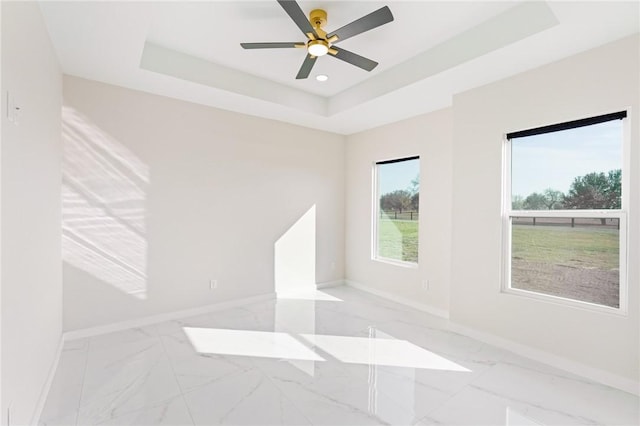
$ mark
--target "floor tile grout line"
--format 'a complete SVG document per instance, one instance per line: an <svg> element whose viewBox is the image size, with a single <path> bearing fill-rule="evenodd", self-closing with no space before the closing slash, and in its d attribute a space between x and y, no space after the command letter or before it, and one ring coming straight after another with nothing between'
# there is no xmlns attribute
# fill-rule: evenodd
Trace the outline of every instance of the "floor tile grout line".
<svg viewBox="0 0 640 426"><path fill-rule="evenodd" d="M448 401L467 388L473 382L478 379L485 374L495 366L494 364L481 373L474 379L470 382L466 384L452 394L451 394L436 407L428 411L428 413L421 417L415 420L419 422L426 418L435 411L440 408ZM372 328L377 330L379 326L383 326L383 325L393 321L386 321L375 326L369 326L361 331L368 330ZM426 350L432 351L430 348ZM421 347L421 345L417 345Z"/></svg>
<svg viewBox="0 0 640 426"><path fill-rule="evenodd" d="M285 394L275 382L271 376L262 368L260 364L252 361L251 362L255 369L268 380L275 389L279 392L282 397L292 405L303 418L305 418L308 423L313 426L315 424L311 420L298 405Z"/></svg>
<svg viewBox="0 0 640 426"><path fill-rule="evenodd" d="M177 394L165 399L161 400L156 403L145 406L135 409L130 409L118 414L116 417L108 417L110 418L102 421L112 420L115 419L150 408L154 407L160 404L175 398L179 395ZM154 345L158 345L162 346L162 343L158 336L146 336L143 338L130 341L120 342L116 345L124 346L128 345L137 344L147 340L157 340L157 343L153 343L149 348L153 347ZM152 367L151 370L162 361L161 355L156 362ZM164 347L162 347L162 353L164 353ZM170 359L166 360L170 363ZM87 364L88 362L88 356L87 358ZM86 367L85 372L86 374ZM78 414L79 416L79 409Z"/></svg>
<svg viewBox="0 0 640 426"><path fill-rule="evenodd" d="M364 333L365 331L369 332L372 328L377 329L381 326L383 326L388 323L391 323L395 320L383 320L379 321L376 321L374 325L369 325L358 330L354 333L357 334ZM281 392L285 398L291 402L301 413L303 413L301 409L288 397L284 393L274 381L270 376L270 375L263 371L261 367L257 366L261 371L274 385ZM429 416L435 409L439 408L442 404L439 405L424 416L415 421L419 421ZM358 315L349 315L348 313L340 312L357 319L367 319ZM449 397L452 397L466 388L466 385L465 385L452 395ZM397 311L402 312L401 310L397 310L392 307L382 306L383 308ZM303 415L311 424L315 424L307 416L303 414ZM451 398L447 398L443 403L449 400ZM371 301L375 304L376 302L375 300ZM486 371L481 374L482 376ZM491 366L488 370L494 366Z"/></svg>
<svg viewBox="0 0 640 426"><path fill-rule="evenodd" d="M163 349L163 351L169 362L170 367L174 378L180 391L180 396L186 408L192 423L195 426L196 424L192 414L191 409L186 399L184 390L181 385L174 368L173 361L166 348L165 342L164 341L163 336L158 336Z"/></svg>
<svg viewBox="0 0 640 426"><path fill-rule="evenodd" d="M258 364L252 362L253 367L247 371L253 370L265 377L284 399L292 405L300 415L308 421L310 425L315 425L294 402L276 385L268 373L263 370ZM178 384L184 402L194 425L196 424L189 405L186 400L185 395L198 390L196 388L189 391L185 392L177 378L173 364L173 361L169 355L161 335L160 337L165 353L169 359L170 366ZM242 374L242 372L235 372L223 377L228 377ZM247 310L250 315L256 315L248 307L242 307Z"/></svg>
<svg viewBox="0 0 640 426"><path fill-rule="evenodd" d="M83 371L82 373L81 388L80 394L78 400L78 404L75 417L76 417L74 425L78 425L80 409L82 405L82 401L85 389L86 372L87 372L89 358L89 354L91 346L91 338L88 338L87 340L85 352L85 361Z"/></svg>
<svg viewBox="0 0 640 426"><path fill-rule="evenodd" d="M295 401L290 398L286 394L269 374L260 367L260 365L256 365L260 372L269 380L282 396L294 406L297 410L311 425L316 425L295 402ZM317 347L308 347L316 352L319 351L327 357L332 359L336 362L343 364L343 363L331 355ZM297 339L296 340L300 341L306 345L309 342L302 342L297 335L301 333L290 331L287 332ZM370 330L371 325L363 328L356 331L355 334ZM363 414L368 415L368 414L363 412Z"/></svg>
<svg viewBox="0 0 640 426"><path fill-rule="evenodd" d="M298 412L309 422L309 425L316 425L305 413L292 399L288 397L282 389L277 385L272 377L258 365L256 365L256 369L257 368L261 374L263 374L282 396L285 399L295 407Z"/></svg>
<svg viewBox="0 0 640 426"><path fill-rule="evenodd" d="M481 378L489 372L495 368L499 361L492 365L484 371L480 373L477 377L468 382L458 390L456 391L444 400L436 407L430 410L425 416L421 417L418 421L421 421L428 417L436 411L441 408L449 401L458 395L462 392L467 389L472 389L472 384Z"/></svg>
<svg viewBox="0 0 640 426"><path fill-rule="evenodd" d="M374 418L380 422L376 423L382 425L388 425L384 421L377 416L377 413L372 413L360 408L356 406L352 406L348 403L339 401L337 401L329 395L324 394L319 392L315 392L308 387L303 384L300 386L305 390L311 392L325 400L327 400L332 403L337 404L354 412L359 415L363 415L369 419ZM308 419L308 418L300 408L284 393L276 383L274 383L277 389L284 395L287 400L291 401L296 408L302 413L304 417ZM326 423L319 423L318 426L322 426L326 425ZM309 419L309 420L312 425L317 425L314 422ZM266 372L265 375L271 379L271 378Z"/></svg>

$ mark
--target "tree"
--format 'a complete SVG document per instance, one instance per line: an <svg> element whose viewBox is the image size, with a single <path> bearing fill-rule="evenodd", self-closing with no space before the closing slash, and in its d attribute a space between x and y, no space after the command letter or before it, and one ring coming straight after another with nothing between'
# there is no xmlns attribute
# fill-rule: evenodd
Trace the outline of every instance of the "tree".
<svg viewBox="0 0 640 426"><path fill-rule="evenodd" d="M522 196L516 195L512 197L512 210L546 210L559 209L563 207L563 203L564 195L561 191L555 190L551 188L547 188L541 193L534 192L524 199Z"/></svg>
<svg viewBox="0 0 640 426"><path fill-rule="evenodd" d="M559 209L563 207L563 203L564 195L561 191L555 190L551 188L546 188L543 193L545 200L545 205L547 209L551 210L555 209Z"/></svg>
<svg viewBox="0 0 640 426"><path fill-rule="evenodd" d="M417 192L411 196L411 208L416 211L419 211L419 192Z"/></svg>
<svg viewBox="0 0 640 426"><path fill-rule="evenodd" d="M412 196L418 193L419 193L420 186L419 173L411 182L410 186L407 190L411 193Z"/></svg>
<svg viewBox="0 0 640 426"><path fill-rule="evenodd" d="M608 175L607 175L609 183L607 194L608 194L608 205L613 209L621 209L621 169L616 169L608 172Z"/></svg>
<svg viewBox="0 0 640 426"><path fill-rule="evenodd" d="M524 207L524 199L522 196L518 195L513 195L512 198L512 209L515 210L522 210Z"/></svg>
<svg viewBox="0 0 640 426"><path fill-rule="evenodd" d="M401 212L410 208L411 204L411 198L412 196L410 192L406 190L397 190L392 192L384 194L380 198L380 208L384 211L396 211Z"/></svg>
<svg viewBox="0 0 640 426"><path fill-rule="evenodd" d="M599 173L594 172L581 176L575 178L568 193L564 198L564 206L568 209L619 209L621 206L621 169L610 170L606 175L603 171Z"/></svg>
<svg viewBox="0 0 640 426"><path fill-rule="evenodd" d="M546 197L542 194L535 192L526 197L523 203L523 208L527 210L542 210L546 209L547 202Z"/></svg>
<svg viewBox="0 0 640 426"><path fill-rule="evenodd" d="M407 191L411 194L410 206L413 210L418 211L419 209L419 192L420 186L419 173L411 182L411 184Z"/></svg>

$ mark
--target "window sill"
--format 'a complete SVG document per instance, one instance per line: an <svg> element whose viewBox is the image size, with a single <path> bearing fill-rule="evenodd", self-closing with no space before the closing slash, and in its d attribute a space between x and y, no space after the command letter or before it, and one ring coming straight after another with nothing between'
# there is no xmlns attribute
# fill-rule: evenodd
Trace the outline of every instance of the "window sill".
<svg viewBox="0 0 640 426"><path fill-rule="evenodd" d="M373 257L372 260L378 262L387 264L400 267L411 269L418 269L419 265L418 263L409 262L392 259L380 257Z"/></svg>
<svg viewBox="0 0 640 426"><path fill-rule="evenodd" d="M521 289L509 288L503 288L500 292L503 294L537 300L543 302L586 310L592 312L602 313L625 317L629 315L624 305L619 308L610 307L593 303L580 301L572 299L565 298L558 296L549 295Z"/></svg>

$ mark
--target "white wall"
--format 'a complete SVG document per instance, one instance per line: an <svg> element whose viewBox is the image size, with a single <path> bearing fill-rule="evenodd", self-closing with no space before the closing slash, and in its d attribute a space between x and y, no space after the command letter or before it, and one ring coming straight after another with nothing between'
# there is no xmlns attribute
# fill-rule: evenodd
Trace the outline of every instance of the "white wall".
<svg viewBox="0 0 640 426"><path fill-rule="evenodd" d="M316 253L315 278L319 283L344 277L344 137L152 95L71 77L65 77L63 120L64 159L63 166L63 232L64 330L72 330L112 323L244 297L274 292L274 244L315 204L316 226ZM210 291L208 279L218 279L218 288Z"/></svg>
<svg viewBox="0 0 640 426"><path fill-rule="evenodd" d="M394 297L420 304L438 313L446 313L449 309L451 201L452 109L445 109L349 136L346 153L347 185L346 228L346 279L368 287L376 291L390 294ZM419 251L418 268L410 268L371 260L372 201L372 166L377 161L420 155L420 176L421 184L419 234ZM421 286L424 279L429 279L429 288L426 292Z"/></svg>
<svg viewBox="0 0 640 426"><path fill-rule="evenodd" d="M37 402L55 358L62 330L62 287L60 257L60 163L61 155L60 132L60 116L62 81L58 63L36 2L2 2L2 113L1 182L1 211L2 351L2 424L7 421L7 409L11 404L11 424L28 424L35 414ZM8 122L6 116L6 92L12 93L22 110L18 126Z"/></svg>
<svg viewBox="0 0 640 426"><path fill-rule="evenodd" d="M639 160L639 44L634 36L495 83L454 96L453 197L451 320L463 325L548 352L610 373L625 379L638 381L639 340L639 243L640 227L638 183L640 177ZM504 133L627 109L631 107L632 169L630 179L632 192L629 210L629 314L625 316L597 313L517 296L500 293L501 249L501 199L502 141Z"/></svg>
<svg viewBox="0 0 640 426"><path fill-rule="evenodd" d="M371 290L435 310L449 312L452 322L497 341L510 341L556 357L559 364L564 360L584 365L573 369L625 387L638 380L639 338L640 221L638 185L640 168L639 125L639 43L634 36L501 81L456 95L450 108L349 136L346 151L346 278ZM501 257L501 185L503 137L505 133L621 110L631 107L631 197L629 211L629 313L625 316L605 314L500 293ZM418 269L404 268L371 260L372 166L375 161L411 155L421 155L420 248ZM421 290L421 280L430 279L430 291Z"/></svg>

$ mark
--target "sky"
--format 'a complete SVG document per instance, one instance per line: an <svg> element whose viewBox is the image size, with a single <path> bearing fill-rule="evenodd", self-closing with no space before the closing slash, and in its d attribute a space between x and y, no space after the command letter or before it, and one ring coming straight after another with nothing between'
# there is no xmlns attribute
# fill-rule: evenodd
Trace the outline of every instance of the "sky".
<svg viewBox="0 0 640 426"><path fill-rule="evenodd" d="M411 186L411 182L415 177L419 175L419 159L395 163L383 164L378 166L378 171L379 193L381 195L401 189L409 189Z"/></svg>
<svg viewBox="0 0 640 426"><path fill-rule="evenodd" d="M623 123L621 119L598 124L551 133L521 138L517 138L512 141L512 194L525 197L534 192L542 192L548 188L558 190L566 194L575 178L593 172L607 172L614 169L622 168L622 155ZM378 178L381 194L411 187L411 182L419 173L419 159L401 162L379 165Z"/></svg>
<svg viewBox="0 0 640 426"><path fill-rule="evenodd" d="M541 192L548 188L558 190L566 194L575 178L593 172L605 172L622 167L623 120L616 120L594 125L545 134L512 139L512 195L520 195L525 197L534 192Z"/></svg>

